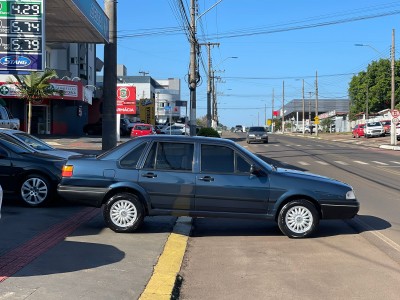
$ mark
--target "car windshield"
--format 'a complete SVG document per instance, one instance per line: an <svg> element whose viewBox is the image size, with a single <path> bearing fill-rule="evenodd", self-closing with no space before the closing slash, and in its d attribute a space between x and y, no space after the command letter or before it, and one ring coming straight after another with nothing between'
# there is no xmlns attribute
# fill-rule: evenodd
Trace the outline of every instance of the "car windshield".
<svg viewBox="0 0 400 300"><path fill-rule="evenodd" d="M137 125L135 128L135 130L149 130L152 128L148 125Z"/></svg>
<svg viewBox="0 0 400 300"><path fill-rule="evenodd" d="M380 122L371 122L367 123L367 126L370 127L382 126Z"/></svg>
<svg viewBox="0 0 400 300"><path fill-rule="evenodd" d="M35 152L33 150L28 148L25 144L13 137L6 134L0 134L0 138L5 145L10 149L15 152L20 154L25 153L31 153Z"/></svg>
<svg viewBox="0 0 400 300"><path fill-rule="evenodd" d="M250 127L249 132L255 131L256 132L264 132L266 131L265 128L260 126L261 127Z"/></svg>
<svg viewBox="0 0 400 300"><path fill-rule="evenodd" d="M22 133L15 133L15 136L22 141L28 145L32 147L37 150L42 151L48 151L55 150L54 148L37 138L33 136L26 133L20 132Z"/></svg>

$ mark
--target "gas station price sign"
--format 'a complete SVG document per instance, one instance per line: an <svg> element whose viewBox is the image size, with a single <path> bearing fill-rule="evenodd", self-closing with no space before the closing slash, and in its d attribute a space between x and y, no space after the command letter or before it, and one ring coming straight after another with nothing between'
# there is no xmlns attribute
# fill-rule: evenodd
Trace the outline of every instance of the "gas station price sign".
<svg viewBox="0 0 400 300"><path fill-rule="evenodd" d="M0 73L14 73L32 71L39 71L44 69L45 46L44 13L45 0L0 0Z"/></svg>

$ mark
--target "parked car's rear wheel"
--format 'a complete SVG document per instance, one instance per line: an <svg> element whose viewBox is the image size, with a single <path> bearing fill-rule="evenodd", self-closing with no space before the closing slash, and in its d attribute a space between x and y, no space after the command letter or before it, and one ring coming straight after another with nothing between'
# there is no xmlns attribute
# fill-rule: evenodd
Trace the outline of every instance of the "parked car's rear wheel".
<svg viewBox="0 0 400 300"><path fill-rule="evenodd" d="M43 206L47 202L48 202L51 196L51 187L49 181L44 177L40 175L36 174L31 174L23 180L20 189L20 196L22 201L29 206L34 207Z"/></svg>
<svg viewBox="0 0 400 300"><path fill-rule="evenodd" d="M121 233L125 233L132 232L138 229L143 222L144 218L144 211L143 206L136 195L129 193L121 193L115 195L109 199L106 203L103 211L103 215L106 223L113 231Z"/></svg>
<svg viewBox="0 0 400 300"><path fill-rule="evenodd" d="M279 214L278 219L278 225L281 231L286 235L291 238L304 238L310 236L316 229L319 223L319 216L317 211L314 205L310 202L306 200L294 200L284 205Z"/></svg>

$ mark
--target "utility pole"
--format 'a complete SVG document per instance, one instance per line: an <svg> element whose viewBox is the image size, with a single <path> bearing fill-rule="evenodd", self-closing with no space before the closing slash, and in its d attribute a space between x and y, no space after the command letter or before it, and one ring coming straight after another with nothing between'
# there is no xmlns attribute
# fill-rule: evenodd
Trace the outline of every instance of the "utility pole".
<svg viewBox="0 0 400 300"><path fill-rule="evenodd" d="M391 58L391 110L393 111L395 108L395 29L392 29L392 37ZM396 133L396 126L397 125L392 122L391 127L391 145L395 145L397 144Z"/></svg>
<svg viewBox="0 0 400 300"><path fill-rule="evenodd" d="M196 25L196 0L191 0L191 21L190 40L191 44L190 57L190 70L189 79L190 101L190 136L196 136L196 98L197 76L197 59L196 54L197 54Z"/></svg>
<svg viewBox="0 0 400 300"><path fill-rule="evenodd" d="M271 132L274 132L274 90L273 88L272 95L272 121Z"/></svg>
<svg viewBox="0 0 400 300"><path fill-rule="evenodd" d="M316 80L315 82L316 88L315 92L316 94L315 113L315 117L318 118L318 79L317 70L316 73ZM318 124L316 124L316 136L318 136L318 129L319 125L319 121L318 119ZM314 123L315 125L315 122Z"/></svg>
<svg viewBox="0 0 400 300"><path fill-rule="evenodd" d="M284 134L285 125L284 122L284 116L285 112L284 107L284 82L283 80L282 95L282 118L281 120L282 124L281 128L282 126L282 134Z"/></svg>
<svg viewBox="0 0 400 300"><path fill-rule="evenodd" d="M117 0L104 0L105 12L110 21L109 24L109 43L104 46L104 80L103 101L102 124L102 150L109 150L117 145L117 125L116 111L117 69L117 39L116 35L117 31Z"/></svg>
<svg viewBox="0 0 400 300"><path fill-rule="evenodd" d="M305 134L305 106L304 89L304 78L302 81L302 117L303 123L302 127L303 137Z"/></svg>
<svg viewBox="0 0 400 300"><path fill-rule="evenodd" d="M212 113L212 103L211 98L212 88L211 84L212 68L211 50L211 46L218 46L219 48L220 43L213 43L207 42L209 43L201 43L198 45L203 46L207 46L208 54L208 71L207 90L207 127L210 128L212 124L211 125Z"/></svg>

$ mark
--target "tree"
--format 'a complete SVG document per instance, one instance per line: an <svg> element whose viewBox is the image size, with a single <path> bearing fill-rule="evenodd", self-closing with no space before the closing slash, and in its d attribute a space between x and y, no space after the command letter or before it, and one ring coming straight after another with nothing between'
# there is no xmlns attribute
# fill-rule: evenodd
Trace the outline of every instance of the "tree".
<svg viewBox="0 0 400 300"><path fill-rule="evenodd" d="M38 100L52 96L56 94L62 96L64 91L59 90L55 90L49 82L50 79L58 77L54 70L47 70L43 72L32 72L28 75L12 75L17 81L16 88L19 93L21 98L26 100L28 103L28 118L27 131L30 135L31 131L32 105L32 101ZM8 83L14 83L13 81Z"/></svg>
<svg viewBox="0 0 400 300"><path fill-rule="evenodd" d="M374 61L368 65L367 70L359 73L353 77L349 85L350 111L350 118L355 119L357 114L368 112L373 113L379 112L379 111L390 108L391 104L391 64L389 59L381 59L378 61ZM395 106L400 107L399 95L400 97L400 61L395 61Z"/></svg>

